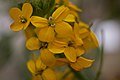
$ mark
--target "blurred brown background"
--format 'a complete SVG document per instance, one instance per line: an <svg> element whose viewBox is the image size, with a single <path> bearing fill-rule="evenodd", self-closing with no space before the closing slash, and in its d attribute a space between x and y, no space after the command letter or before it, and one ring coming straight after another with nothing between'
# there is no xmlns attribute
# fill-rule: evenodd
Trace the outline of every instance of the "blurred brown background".
<svg viewBox="0 0 120 80"><path fill-rule="evenodd" d="M120 80L120 0L69 0L72 2L82 9L82 13L80 13L80 19L88 24L89 24L93 23L92 28L92 29L96 34L98 38L101 47L102 40L104 44L104 59L102 72L100 78L100 80ZM9 16L9 9L14 6L23 1L21 0L0 0L0 80L26 80L30 79L30 76L28 72L26 67L26 63L25 63L28 58L27 56L30 55L30 51L29 53L25 48L25 42L24 38L23 33L22 31L18 32L17 33L10 30L9 26L12 22L11 18ZM99 64L97 67L93 67L93 71L97 71ZM101 35L101 30L105 31L103 35ZM96 56L100 56L97 54L100 52L94 52ZM104 35L104 39L100 38ZM96 61L96 63L100 63L98 62Z"/></svg>

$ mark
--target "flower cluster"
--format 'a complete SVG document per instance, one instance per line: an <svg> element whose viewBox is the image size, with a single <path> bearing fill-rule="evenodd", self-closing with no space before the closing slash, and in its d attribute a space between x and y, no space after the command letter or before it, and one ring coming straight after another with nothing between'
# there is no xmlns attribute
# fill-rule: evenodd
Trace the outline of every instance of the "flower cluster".
<svg viewBox="0 0 120 80"><path fill-rule="evenodd" d="M94 34L90 29L88 25L81 21L78 16L77 12L78 12L82 11L77 7L67 0L52 0L54 3L54 5L49 9L48 10L46 14L44 11L36 14L37 13L34 13L37 9L34 4L35 3L23 3L22 7L21 9L17 8L14 8L10 9L10 14L11 18L15 21L10 25L10 28L14 31L18 31L23 30L26 37L26 47L31 51L39 50L39 54L38 57L33 56L33 58L28 61L27 64L29 70L32 74L33 77L32 80L57 80L56 75L54 69L55 67L60 66L67 65L73 69L77 71L79 71L83 69L91 66L93 62L94 61L85 58L81 56L84 55L87 50L98 47L98 43L96 38ZM46 3L47 5L47 0L38 0L38 1L45 2L41 4L43 8ZM45 13L43 14L41 16L41 13Z"/></svg>

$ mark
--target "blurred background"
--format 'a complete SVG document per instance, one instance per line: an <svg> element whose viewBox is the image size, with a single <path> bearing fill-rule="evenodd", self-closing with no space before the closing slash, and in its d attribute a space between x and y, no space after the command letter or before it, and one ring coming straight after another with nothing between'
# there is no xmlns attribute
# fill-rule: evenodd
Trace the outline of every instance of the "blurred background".
<svg viewBox="0 0 120 80"><path fill-rule="evenodd" d="M82 9L82 13L80 13L80 19L90 25L90 24L94 24L92 25L92 29L95 33L96 34L100 44L100 48L102 45L101 46L102 42L104 45L103 50L104 54L103 61L103 66L100 78L100 80L120 80L120 0L69 0L72 2ZM26 61L27 61L29 57L28 57L31 53L25 49L25 39L23 35L24 35L22 31L18 32L14 32L10 29L10 25L12 22L11 18L9 16L9 9L12 7L17 6L18 3L22 2L22 0L0 0L0 80L30 80L30 75L26 67ZM100 54L98 49L88 55L96 55L91 57L96 58L96 60L94 64L89 70L94 74L96 73L99 67L99 56ZM91 77L88 73L89 73L87 68L86 71L84 69L84 73L87 74L86 76ZM100 32L103 31L103 33ZM89 79L92 80L94 79Z"/></svg>

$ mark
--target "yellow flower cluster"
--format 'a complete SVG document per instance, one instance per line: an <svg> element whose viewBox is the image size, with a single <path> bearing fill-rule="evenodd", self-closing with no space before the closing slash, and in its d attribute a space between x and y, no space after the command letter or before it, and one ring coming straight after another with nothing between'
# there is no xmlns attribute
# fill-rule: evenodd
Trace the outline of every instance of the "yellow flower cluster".
<svg viewBox="0 0 120 80"><path fill-rule="evenodd" d="M10 28L14 31L24 30L24 31L26 38L26 48L32 51L37 50L39 51L39 55L38 57L34 57L27 62L27 65L29 70L32 74L33 77L32 80L57 80L56 75L53 69L54 67L59 66L68 65L75 70L78 71L83 70L81 69L89 67L92 65L93 61L94 60L90 60L83 57L81 56L89 49L90 49L98 47L98 42L94 34L90 29L88 25L81 21L79 19L77 12L78 12L82 11L77 7L67 0L63 0L63 5L59 5L60 1L61 0L55 0L55 7L53 12L50 16L46 18L46 17L37 16L32 14L34 10L33 9L32 5L29 3L24 3L21 10L18 8L14 8L10 9L10 14L11 18L15 21L10 25Z"/></svg>

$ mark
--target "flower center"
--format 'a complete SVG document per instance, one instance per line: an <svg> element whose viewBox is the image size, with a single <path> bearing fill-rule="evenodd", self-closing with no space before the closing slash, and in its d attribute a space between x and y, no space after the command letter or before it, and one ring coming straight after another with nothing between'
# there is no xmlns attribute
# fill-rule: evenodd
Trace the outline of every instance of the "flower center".
<svg viewBox="0 0 120 80"><path fill-rule="evenodd" d="M43 48L47 48L48 44L47 42L42 42L41 45L40 49Z"/></svg>
<svg viewBox="0 0 120 80"><path fill-rule="evenodd" d="M22 16L20 16L20 22L22 23L26 23L28 21Z"/></svg>
<svg viewBox="0 0 120 80"><path fill-rule="evenodd" d="M68 44L69 47L73 47L75 43L74 41L69 41Z"/></svg>
<svg viewBox="0 0 120 80"><path fill-rule="evenodd" d="M54 28L55 27L55 23L52 17L50 16L48 20L48 26L50 26Z"/></svg>
<svg viewBox="0 0 120 80"><path fill-rule="evenodd" d="M35 76L40 75L42 74L43 70L39 71L38 70L35 74Z"/></svg>

